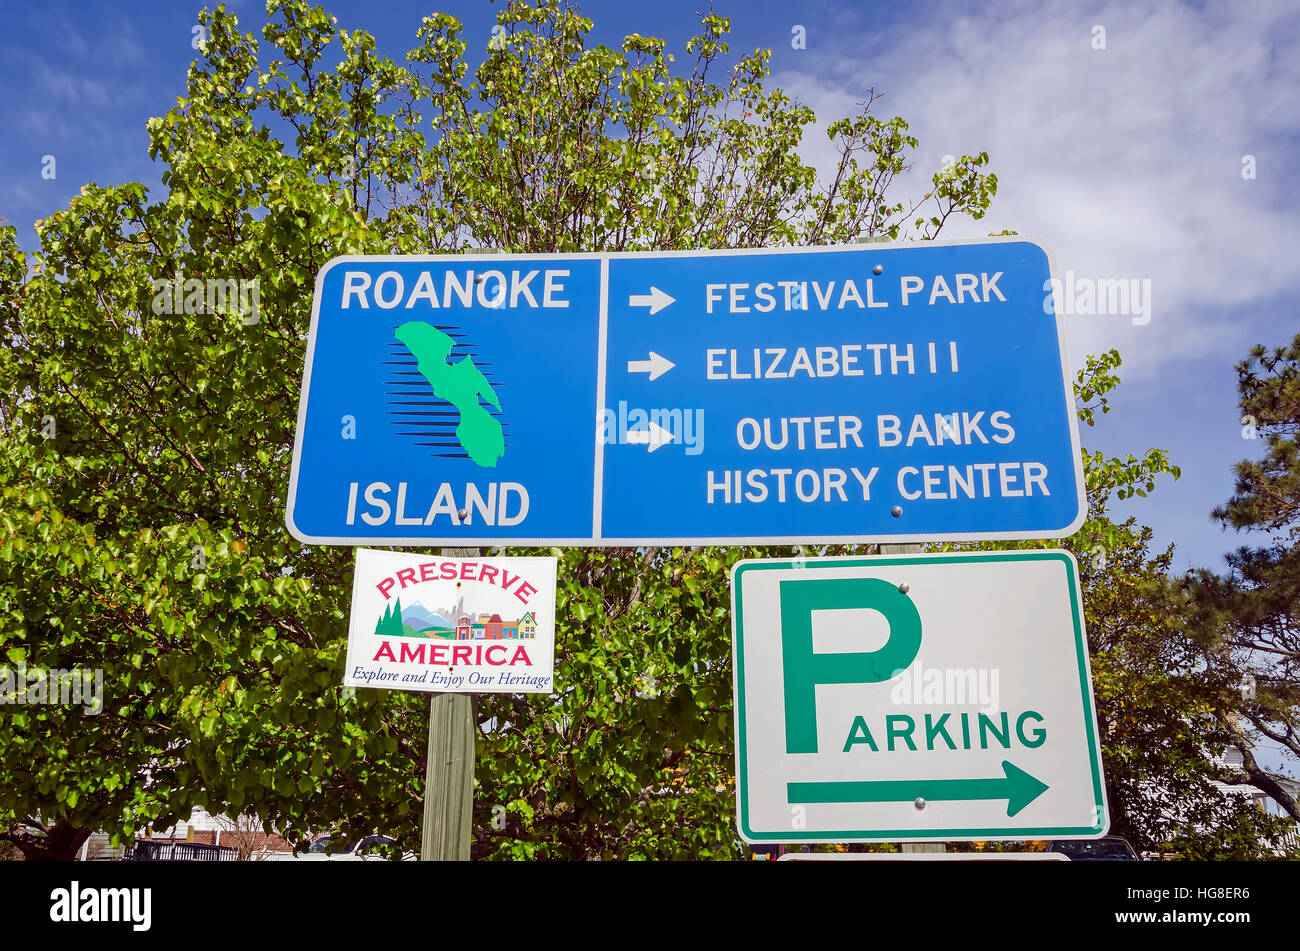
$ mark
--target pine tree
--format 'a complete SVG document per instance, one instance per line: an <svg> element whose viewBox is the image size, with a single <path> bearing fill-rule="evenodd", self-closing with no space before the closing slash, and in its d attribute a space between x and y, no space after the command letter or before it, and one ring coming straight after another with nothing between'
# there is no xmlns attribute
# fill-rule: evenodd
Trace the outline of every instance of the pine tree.
<svg viewBox="0 0 1300 951"><path fill-rule="evenodd" d="M401 605L399 596L385 611L376 628L376 635L384 637L399 637L404 636L405 632Z"/></svg>
<svg viewBox="0 0 1300 951"><path fill-rule="evenodd" d="M1241 681L1242 700L1225 718L1236 731L1236 745L1245 759L1239 778L1223 777L1230 781L1250 783L1264 790L1300 821L1300 804L1254 761L1252 739L1262 736L1276 743L1300 760L1300 544L1300 338L1298 334L1290 345L1269 350L1259 345L1237 367L1243 439L1261 439L1266 449L1263 459L1237 462L1234 496L1210 514L1216 521L1239 530L1260 530L1274 534L1270 545L1240 548L1226 557L1230 571L1222 577L1204 571L1189 585L1196 593L1201 614L1199 626L1208 664L1229 671Z"/></svg>

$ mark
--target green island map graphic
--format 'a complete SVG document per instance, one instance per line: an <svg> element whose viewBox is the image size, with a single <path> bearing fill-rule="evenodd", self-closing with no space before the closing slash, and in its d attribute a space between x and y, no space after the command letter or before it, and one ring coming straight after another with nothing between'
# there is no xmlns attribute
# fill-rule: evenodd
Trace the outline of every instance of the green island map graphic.
<svg viewBox="0 0 1300 951"><path fill-rule="evenodd" d="M500 411L500 402L491 384L469 356L454 362L447 361L455 344L450 336L425 322L411 321L396 327L395 335L417 360L417 368L438 398L445 400L459 411L460 421L455 430L456 437L473 462L482 467L495 467L505 450L502 426L483 406L480 397Z"/></svg>

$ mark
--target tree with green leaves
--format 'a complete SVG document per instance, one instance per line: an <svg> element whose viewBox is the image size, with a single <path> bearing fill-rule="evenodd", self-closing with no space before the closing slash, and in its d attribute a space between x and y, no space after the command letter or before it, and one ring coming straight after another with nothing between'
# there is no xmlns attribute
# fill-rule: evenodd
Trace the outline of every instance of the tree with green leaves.
<svg viewBox="0 0 1300 951"><path fill-rule="evenodd" d="M334 255L363 253L548 252L813 244L871 235L933 237L952 214L980 217L997 187L984 155L963 157L912 204L885 195L917 146L904 121L862 111L826 127L840 158L827 181L797 156L813 111L764 86L770 52L758 51L727 64L726 19L706 14L679 70L661 40L632 35L616 50L587 42L591 22L557 2L511 3L499 13L500 37L470 41L450 15L426 17L404 65L377 54L373 38L298 0L271 0L260 41L223 9L201 15L208 36L176 108L149 123L150 156L161 165L165 193L152 197L141 184L84 187L68 208L38 223L39 250L20 254L12 228L0 233L0 320L3 324L0 582L0 652L11 667L103 669L103 713L31 704L0 720L0 834L32 857L69 857L96 827L121 838L186 817L193 806L234 815L250 811L289 836L327 827L354 836L381 830L416 848L427 713L423 698L380 690L340 691L351 552L299 546L282 526L286 487L314 275ZM741 551L563 551L556 697L495 697L480 703L479 852L495 855L740 855L723 795L731 776L726 561ZM212 281L256 287L255 302L204 295ZM504 831L489 822L498 803L508 810ZM180 306L157 306L166 283Z"/></svg>
<svg viewBox="0 0 1300 951"><path fill-rule="evenodd" d="M425 17L405 65L377 54L373 37L300 0L267 0L268 24L257 39L221 7L200 17L208 36L176 108L149 123L150 155L162 167L163 195L138 185L86 186L67 208L38 223L39 250L20 253L13 229L0 230L0 526L0 663L32 669L102 669L103 712L32 703L0 717L0 836L32 858L68 858L95 828L121 840L204 808L215 814L252 814L290 838L325 829L351 839L379 831L416 850L429 708L423 695L340 687L353 554L345 549L301 546L286 533L283 514L314 278L334 255L673 249L829 244L870 237L932 239L953 216L981 218L998 187L985 153L960 158L911 201L891 195L918 145L902 118L879 119L871 93L858 113L825 126L838 158L824 176L797 155L814 113L767 85L769 50L728 61L727 19L707 13L681 67L659 39L630 35L617 50L588 42L592 23L556 0L507 4L496 37L466 38L454 17ZM653 548L560 551L555 695L480 697L474 855L482 857L738 857L745 853L735 834L728 568L737 558L789 553L783 549ZM1169 461L1156 449L1141 459L1086 456L1090 500L1150 489ZM1116 381L1117 354L1086 367L1078 388L1086 419ZM1092 512L1075 550L1115 546L1122 531ZM205 294L210 281L257 288L253 301ZM180 288L180 306L156 306L160 282Z"/></svg>
<svg viewBox="0 0 1300 951"><path fill-rule="evenodd" d="M1243 859L1267 857L1283 845L1286 826L1259 812L1250 796L1227 795L1214 781L1222 775L1222 752L1233 747L1236 738L1228 719L1241 701L1239 682L1220 668L1204 664L1203 652L1192 636L1193 618L1179 585L1169 579L1173 547L1154 555L1149 552L1151 533L1130 519L1119 527L1125 541L1082 565L1085 611L1113 835L1125 836L1137 849L1192 859Z"/></svg>
<svg viewBox="0 0 1300 951"><path fill-rule="evenodd" d="M1265 450L1263 459L1246 459L1236 463L1234 496L1210 514L1226 527L1272 533L1272 544L1258 547L1243 546L1226 556L1229 571L1223 576L1204 570L1188 583L1188 591L1196 595L1198 637L1207 665L1240 686L1243 700L1225 721L1242 762L1241 768L1223 768L1224 782L1253 785L1263 790L1300 822L1300 801L1255 759L1255 743L1266 739L1279 747L1292 765L1300 763L1300 543L1300 353L1300 334L1289 345L1270 349L1258 346L1236 367L1243 438L1260 440Z"/></svg>
<svg viewBox="0 0 1300 951"><path fill-rule="evenodd" d="M1152 532L1131 518L1119 523L1110 516L1114 502L1149 495L1163 475L1178 479L1182 472L1165 450L1153 448L1141 456L1108 457L1102 452L1084 450L1083 461L1087 498L1086 518L1078 532L1064 543L1078 562L1112 832L1142 850L1189 858L1253 858L1270 856L1284 831L1245 797L1226 796L1213 782L1221 775L1220 754L1234 741L1221 713L1240 700L1235 681L1205 667L1203 653L1190 636L1193 624L1185 594L1168 576L1174 549L1151 553ZM1089 429L1111 409L1110 399L1119 383L1120 354L1115 349L1087 359L1074 385L1079 422ZM942 550L1028 548L1058 544L1026 541L936 546Z"/></svg>

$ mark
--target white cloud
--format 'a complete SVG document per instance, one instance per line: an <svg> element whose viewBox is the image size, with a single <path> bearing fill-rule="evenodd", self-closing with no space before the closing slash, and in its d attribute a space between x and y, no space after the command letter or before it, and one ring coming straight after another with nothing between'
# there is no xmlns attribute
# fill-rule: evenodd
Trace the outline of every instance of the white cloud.
<svg viewBox="0 0 1300 951"><path fill-rule="evenodd" d="M77 26L61 13L54 16L52 24L44 18L35 18L34 23L38 28L45 27L44 31L52 40L55 46L64 53L79 58L86 56L90 51L90 45Z"/></svg>
<svg viewBox="0 0 1300 951"><path fill-rule="evenodd" d="M0 207L8 208L15 207L23 207L36 204L37 197L31 189L22 184L11 182L0 187ZM8 224L16 224L17 222L10 220Z"/></svg>
<svg viewBox="0 0 1300 951"><path fill-rule="evenodd" d="M918 196L943 155L988 151L1001 188L986 219L949 225L946 237L977 236L1008 228L1035 235L1053 247L1060 272L1071 268L1078 276L1150 278L1154 306L1150 325L1136 327L1122 317L1070 317L1071 350L1077 355L1119 345L1132 378L1154 374L1168 361L1202 355L1226 344L1231 333L1223 311L1300 288L1300 215L1286 175L1300 130L1300 59L1291 55L1300 27L1291 3L1211 5L1203 12L1175 2L1100 4L1085 12L1063 1L977 10L954 6L915 13L930 29L895 28L873 35L868 23L833 31L844 47L829 56L810 51L800 72L778 73L773 79L827 120L852 111L871 85L888 93L876 106L881 115L903 115L921 144L916 169L899 183L899 196ZM808 154L827 162L830 151L819 129ZM1256 156L1257 179L1242 180L1242 156ZM1106 50L1092 49L1093 25L1106 27Z"/></svg>
<svg viewBox="0 0 1300 951"><path fill-rule="evenodd" d="M130 68L143 63L146 59L145 51L136 28L130 20L123 19L106 33L103 43L103 51L112 65L121 68Z"/></svg>

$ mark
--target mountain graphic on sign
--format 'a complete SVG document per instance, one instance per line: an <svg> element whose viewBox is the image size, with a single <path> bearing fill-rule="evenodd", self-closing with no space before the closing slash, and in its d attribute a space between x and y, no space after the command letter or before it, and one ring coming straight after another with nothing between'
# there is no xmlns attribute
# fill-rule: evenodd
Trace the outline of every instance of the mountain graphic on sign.
<svg viewBox="0 0 1300 951"><path fill-rule="evenodd" d="M401 617L404 625L418 632L446 632L454 635L455 622L443 615L425 608L421 603L417 602L401 610Z"/></svg>
<svg viewBox="0 0 1300 951"><path fill-rule="evenodd" d="M431 612L418 602L404 609L398 597L393 603L387 606L377 623L375 631L376 636L385 637L455 637L455 624L437 612Z"/></svg>
<svg viewBox="0 0 1300 951"><path fill-rule="evenodd" d="M454 428L457 441L476 465L492 469L505 454L504 436L501 422L483 405L485 401L500 412L501 405L492 385L476 365L471 355L456 361L448 360L456 341L438 328L421 321L409 321L396 328L395 335L417 360L417 368L437 397L450 403L459 413L459 424Z"/></svg>

